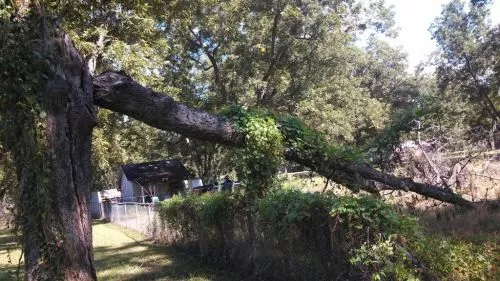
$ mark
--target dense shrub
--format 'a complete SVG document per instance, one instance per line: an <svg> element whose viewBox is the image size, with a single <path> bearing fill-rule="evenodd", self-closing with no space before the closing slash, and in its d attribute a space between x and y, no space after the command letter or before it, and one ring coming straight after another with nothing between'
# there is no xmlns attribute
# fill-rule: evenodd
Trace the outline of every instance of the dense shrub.
<svg viewBox="0 0 500 281"><path fill-rule="evenodd" d="M438 235L425 235L421 232L416 232L408 235L407 245L420 260L424 264L428 267L429 271L434 279L453 281L463 281L496 280L500 280L500 274L497 270L499 263L500 252L498 248L498 243L491 241L487 241L480 243L474 243L470 241L464 241L453 238L437 236Z"/></svg>
<svg viewBox="0 0 500 281"><path fill-rule="evenodd" d="M424 235L416 219L398 215L390 206L371 196L345 197L307 193L294 190L277 190L256 201L247 199L239 194L220 193L198 196L176 197L161 204L158 209L166 231L171 233L175 243L196 245L208 261L236 266L261 280L389 280L492 280L495 274L493 266L494 247L479 247L469 243L452 241L435 236Z"/></svg>

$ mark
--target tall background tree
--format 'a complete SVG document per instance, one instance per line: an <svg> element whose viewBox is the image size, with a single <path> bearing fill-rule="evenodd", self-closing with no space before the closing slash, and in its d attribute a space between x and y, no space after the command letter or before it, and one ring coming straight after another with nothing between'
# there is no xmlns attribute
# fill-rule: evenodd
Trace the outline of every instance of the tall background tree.
<svg viewBox="0 0 500 281"><path fill-rule="evenodd" d="M439 96L457 107L462 104L461 109L456 114L463 125L468 127L466 131L466 137L473 141L489 138L491 148L496 148L498 144L498 137L500 113L500 97L499 92L500 86L498 66L500 62L498 48L498 26L492 26L489 20L489 8L492 1L469 1L455 0L444 6L440 17L433 24L430 29L439 49L435 55L433 63L436 67L436 77L438 85Z"/></svg>

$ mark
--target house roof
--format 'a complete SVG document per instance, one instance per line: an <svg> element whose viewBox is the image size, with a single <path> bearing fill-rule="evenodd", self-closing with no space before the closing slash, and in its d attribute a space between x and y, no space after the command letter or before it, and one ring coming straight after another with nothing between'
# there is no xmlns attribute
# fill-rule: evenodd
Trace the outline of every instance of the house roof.
<svg viewBox="0 0 500 281"><path fill-rule="evenodd" d="M159 160L161 161L156 161L140 163L122 165L121 168L124 173L126 177L129 181L137 181L141 183L146 183L154 181L159 181L175 179L176 180L182 180L187 179L194 176L185 167L179 160Z"/></svg>

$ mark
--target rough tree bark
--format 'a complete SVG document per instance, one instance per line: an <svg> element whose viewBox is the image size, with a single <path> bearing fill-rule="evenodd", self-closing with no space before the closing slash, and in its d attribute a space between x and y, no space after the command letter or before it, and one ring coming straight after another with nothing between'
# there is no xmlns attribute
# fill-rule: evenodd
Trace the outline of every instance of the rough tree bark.
<svg viewBox="0 0 500 281"><path fill-rule="evenodd" d="M39 59L34 64L42 65L43 73L43 86L39 88L35 96L36 102L41 110L39 125L34 125L41 133L33 135L32 131L22 128L20 134L24 147L14 150L18 174L20 181L21 196L23 248L26 271L26 280L73 280L84 281L97 280L93 258L92 241L92 228L89 208L91 185L91 153L92 131L97 121L93 103L93 84L85 63L68 36L54 25L49 24L41 17L35 24L39 33L39 38L33 46L33 53L39 54ZM35 160L33 155L43 155ZM43 163L32 163L41 159Z"/></svg>
<svg viewBox="0 0 500 281"><path fill-rule="evenodd" d="M94 78L94 103L99 106L117 112L122 113L157 128L176 132L182 135L235 146L242 146L244 139L234 128L231 122L224 118L192 108L177 102L167 95L155 92L137 83L129 76L123 72L106 72ZM363 164L342 163L336 159L325 158L323 153L316 148L310 147L306 157L291 148L287 148L284 155L286 159L303 165L338 183L372 192L377 192L383 190L396 190L411 191L438 200L471 208L472 204L460 196L439 187L416 182L410 179L405 179L381 172Z"/></svg>

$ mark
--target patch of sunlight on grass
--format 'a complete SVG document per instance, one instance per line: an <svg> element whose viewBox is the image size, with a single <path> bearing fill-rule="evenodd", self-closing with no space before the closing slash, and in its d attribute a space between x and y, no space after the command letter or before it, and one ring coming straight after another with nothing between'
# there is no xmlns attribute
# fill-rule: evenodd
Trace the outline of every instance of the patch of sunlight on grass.
<svg viewBox="0 0 500 281"><path fill-rule="evenodd" d="M140 234L120 227L109 224L101 224L93 226L94 238L94 244L95 258L98 275L99 280L127 280L130 276L143 274L157 267L166 266L171 263L170 259L165 255L158 254L153 252L146 238Z"/></svg>
<svg viewBox="0 0 500 281"><path fill-rule="evenodd" d="M138 233L113 224L96 224L93 226L94 240L94 252L98 278L100 280L122 280L126 281L139 280L158 280L170 281L177 280L200 281L212 281L241 280L235 273L217 270L209 267L201 263L199 257L186 253L178 251L166 246L156 245L144 236Z"/></svg>
<svg viewBox="0 0 500 281"><path fill-rule="evenodd" d="M14 234L9 230L0 230L0 281L18 280L16 275L19 259L21 255L21 250L16 238ZM23 266L21 264L21 269Z"/></svg>
<svg viewBox="0 0 500 281"><path fill-rule="evenodd" d="M96 265L98 280L111 281L137 281L141 280L148 281L218 281L241 280L241 276L233 272L214 269L202 263L198 256L180 251L166 246L157 245L139 233L111 224L95 223L93 227L94 257ZM7 231L0 231L0 281L10 281L17 280L16 274L17 266L21 251L15 236Z"/></svg>

